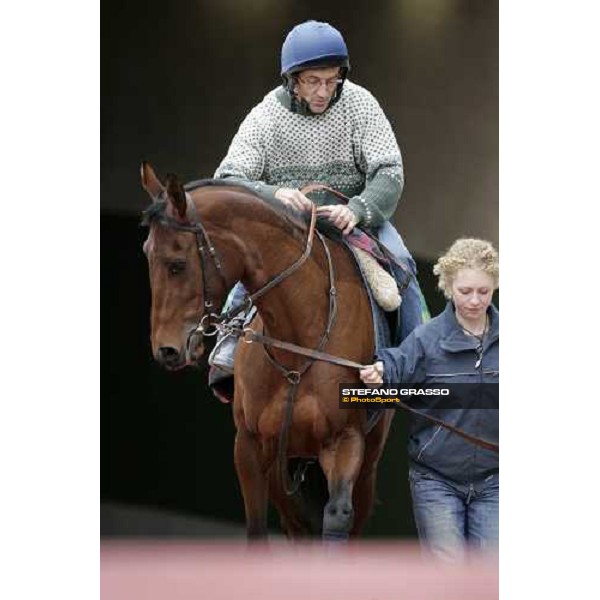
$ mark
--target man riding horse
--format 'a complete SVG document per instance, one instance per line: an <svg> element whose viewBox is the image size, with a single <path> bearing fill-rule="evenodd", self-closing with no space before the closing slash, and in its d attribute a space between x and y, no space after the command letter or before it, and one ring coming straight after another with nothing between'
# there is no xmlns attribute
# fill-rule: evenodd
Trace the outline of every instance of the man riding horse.
<svg viewBox="0 0 600 600"><path fill-rule="evenodd" d="M390 124L377 101L369 91L347 79L350 68L347 46L339 31L327 23L308 21L293 28L284 42L281 53L282 85L268 93L260 103L251 110L236 133L225 157L215 173L215 177L250 187L265 196L302 211L308 211L314 201L319 213L346 236L357 226L374 234L411 272L410 284L403 294L398 328L393 341L398 344L416 327L428 319L429 315L416 278L416 265L400 236L389 220L393 216L403 189L404 178L401 154ZM226 372L232 371L237 338L227 337L218 341L210 360L212 365ZM313 191L311 200L299 190L310 183L326 184L349 198L347 205L340 203L338 197L325 190ZM247 291L238 283L230 296L227 309L243 303Z"/></svg>

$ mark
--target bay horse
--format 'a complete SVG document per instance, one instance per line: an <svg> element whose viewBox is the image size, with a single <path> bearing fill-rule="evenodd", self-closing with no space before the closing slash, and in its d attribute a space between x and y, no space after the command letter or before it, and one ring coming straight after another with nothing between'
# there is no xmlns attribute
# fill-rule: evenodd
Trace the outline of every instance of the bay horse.
<svg viewBox="0 0 600 600"><path fill-rule="evenodd" d="M319 243L307 243L313 228L299 212L259 196L248 186L235 185L223 180L209 180L188 191L170 174L164 186L149 163L142 163L141 184L153 200L145 214L150 233L143 247L148 260L151 289L151 342L154 359L171 370L199 363L205 350L201 333L208 321L218 314L229 291L240 280L253 297L259 315L251 322L251 330L309 349L316 349L363 364L373 362L374 336L369 298L351 252L345 246L317 234ZM360 384L357 369L309 359L283 349L252 343L240 343L235 357L233 415L236 428L234 462L244 501L247 533L250 539L266 538L268 501L272 502L280 514L282 526L289 538L320 533L324 539L341 540L360 534L373 506L377 469L395 411L386 409L376 425L368 432L366 409L339 409L339 384ZM318 461L326 482L324 498L309 497L289 488L288 460L311 459ZM277 469L278 454L286 468Z"/></svg>

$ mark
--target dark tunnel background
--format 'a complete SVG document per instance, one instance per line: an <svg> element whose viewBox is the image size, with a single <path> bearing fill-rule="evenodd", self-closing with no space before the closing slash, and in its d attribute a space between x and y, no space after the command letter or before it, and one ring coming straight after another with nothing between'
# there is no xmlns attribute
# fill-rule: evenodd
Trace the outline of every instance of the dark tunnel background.
<svg viewBox="0 0 600 600"><path fill-rule="evenodd" d="M230 408L214 399L205 385L206 371L162 372L152 361L149 342L149 289L147 267L141 246L147 232L139 226L139 214L149 200L139 184L139 163L149 159L162 174L171 170L187 181L212 175L245 113L278 83L279 50L287 31L297 23L311 18L328 21L342 31L349 47L353 80L373 91L394 127L405 161L406 187L394 220L418 262L421 285L433 315L443 309L444 299L436 290L431 269L436 256L456 238L467 234L498 242L498 2L417 0L367 3L257 0L251 3L230 0L162 3L104 0L101 9L101 503L165 509L193 517L243 523L243 505L233 466L233 427ZM406 419L397 414L380 469L376 507L366 535L398 537L415 536L411 514L405 451ZM127 534L126 524L116 521L101 528L104 535Z"/></svg>

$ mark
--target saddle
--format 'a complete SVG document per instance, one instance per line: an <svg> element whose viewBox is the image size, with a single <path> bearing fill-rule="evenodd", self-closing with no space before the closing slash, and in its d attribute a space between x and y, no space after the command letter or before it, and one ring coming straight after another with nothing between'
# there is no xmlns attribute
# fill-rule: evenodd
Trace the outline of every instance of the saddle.
<svg viewBox="0 0 600 600"><path fill-rule="evenodd" d="M345 243L351 250L360 266L366 286L370 289L376 302L386 311L394 311L400 306L402 293L409 283L411 275L408 268L374 236L365 230L356 227L349 235L343 236L337 228L333 226L325 219L318 219L317 228L328 237L336 241ZM315 183L300 189L305 194L318 194L325 197L330 196L344 204L349 203L349 198L340 192L325 185Z"/></svg>

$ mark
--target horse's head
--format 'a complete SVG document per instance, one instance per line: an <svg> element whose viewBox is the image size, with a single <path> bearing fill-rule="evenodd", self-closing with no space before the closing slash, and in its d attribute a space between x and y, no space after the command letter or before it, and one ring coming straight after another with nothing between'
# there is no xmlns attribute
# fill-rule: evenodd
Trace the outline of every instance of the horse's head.
<svg viewBox="0 0 600 600"><path fill-rule="evenodd" d="M148 163L143 163L141 169L142 185L154 202L144 213L145 223L149 225L149 235L143 246L148 261L152 299L151 318L151 340L153 355L160 364L170 369L175 369L198 362L204 351L202 334L196 331L204 315L220 306L226 293L226 285L222 278L215 277L218 267L208 254L204 258L200 255L199 246L207 243L204 230L188 214L197 211L174 175L168 175L166 185L162 183ZM213 284L208 292L202 283L208 275L203 268L212 276Z"/></svg>

